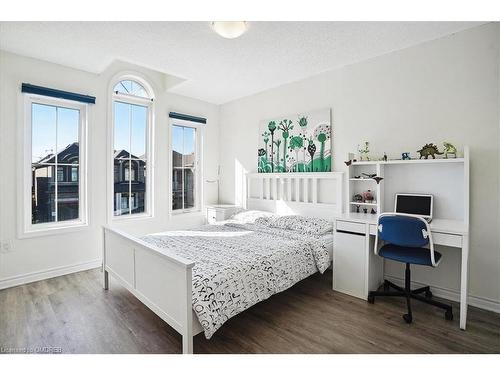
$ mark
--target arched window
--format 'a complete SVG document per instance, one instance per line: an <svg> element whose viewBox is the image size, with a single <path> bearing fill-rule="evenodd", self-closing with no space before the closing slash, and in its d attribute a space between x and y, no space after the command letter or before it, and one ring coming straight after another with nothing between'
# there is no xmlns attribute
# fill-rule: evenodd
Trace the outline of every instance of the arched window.
<svg viewBox="0 0 500 375"><path fill-rule="evenodd" d="M141 214L149 214L150 210L149 206L151 191L151 177L149 173L146 180L146 169L150 159L150 137L152 116L153 94L147 83L135 77L126 77L120 79L113 86L112 98L113 134L113 187L113 216L119 216Z"/></svg>

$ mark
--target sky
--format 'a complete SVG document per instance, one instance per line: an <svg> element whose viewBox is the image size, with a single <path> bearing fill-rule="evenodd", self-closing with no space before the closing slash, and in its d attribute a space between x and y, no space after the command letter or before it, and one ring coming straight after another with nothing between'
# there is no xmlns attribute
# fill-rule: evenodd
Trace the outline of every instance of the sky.
<svg viewBox="0 0 500 375"><path fill-rule="evenodd" d="M79 110L74 109L37 104L32 104L32 162L36 162L50 153L60 152L69 145L78 141L79 119Z"/></svg>
<svg viewBox="0 0 500 375"><path fill-rule="evenodd" d="M79 117L79 111L75 109L38 104L32 104L32 162L36 162L51 153L59 152L72 143L78 141ZM114 150L129 150L135 157L144 157L146 150L147 107L119 102L115 102L115 129ZM195 129L174 125L172 133L173 150L186 155L194 152L195 144ZM169 119L165 118L166 127ZM163 126L160 122L157 126Z"/></svg>

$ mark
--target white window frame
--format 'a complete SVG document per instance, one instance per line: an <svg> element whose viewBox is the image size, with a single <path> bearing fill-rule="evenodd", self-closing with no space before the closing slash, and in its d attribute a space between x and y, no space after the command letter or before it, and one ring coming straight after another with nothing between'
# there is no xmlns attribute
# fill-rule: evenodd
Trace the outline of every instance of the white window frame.
<svg viewBox="0 0 500 375"><path fill-rule="evenodd" d="M120 74L110 81L109 91L111 94L109 97L108 116L110 123L108 127L108 192L108 223L115 221L129 220L149 218L154 217L154 199L153 195L154 177L154 162L153 158L154 154L153 148L154 132L154 116L155 110L154 93L150 84L143 78L134 74ZM115 101L130 104L144 106L148 108L146 132L146 169L147 171L145 193L145 211L141 213L118 215L114 216L114 141L115 123L114 118L115 114L114 105ZM147 98L114 92L113 90L117 83L124 80L132 80L142 85L151 98ZM132 196L129 195L129 208L131 205Z"/></svg>
<svg viewBox="0 0 500 375"><path fill-rule="evenodd" d="M22 94L24 98L23 113L24 111L24 122L22 138L22 158L21 177L20 181L23 190L19 224L19 237L23 238L69 231L88 226L87 171L87 152L88 104L80 102L56 98L33 94ZM79 215L78 219L55 222L32 224L32 198L31 194L32 184L32 104L38 104L61 107L78 110L79 114L79 178L78 182L79 186ZM54 179L57 180L57 168L55 168L55 174Z"/></svg>
<svg viewBox="0 0 500 375"><path fill-rule="evenodd" d="M204 201L203 194L203 187L202 183L203 179L203 153L204 125L191 121L170 118L169 129L169 210L170 215L175 215L199 212L202 210ZM173 139L173 127L174 125L186 127L194 128L196 132L195 163L195 189L194 193L195 203L193 207L186 209L178 209L174 210L172 206L173 188L172 174L173 170L173 159L172 155L173 151L172 143Z"/></svg>

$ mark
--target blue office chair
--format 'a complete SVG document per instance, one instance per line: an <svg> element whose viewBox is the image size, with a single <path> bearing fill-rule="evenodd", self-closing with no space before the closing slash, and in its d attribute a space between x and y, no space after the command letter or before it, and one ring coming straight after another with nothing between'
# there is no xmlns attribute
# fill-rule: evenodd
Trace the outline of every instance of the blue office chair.
<svg viewBox="0 0 500 375"><path fill-rule="evenodd" d="M374 252L379 256L406 264L405 279L405 287L403 288L384 279L383 291L370 291L368 297L368 303L374 303L374 298L379 296L406 297L408 313L403 315L403 319L408 323L412 323L412 313L410 299L414 299L441 308L445 310L445 320L453 320L452 306L433 300L429 286L411 290L410 264L414 264L435 267L439 264L442 257L441 253L435 251L429 224L422 218L415 215L396 213L382 213L378 219ZM378 240L384 241L384 245L378 250ZM390 291L391 287L396 291Z"/></svg>

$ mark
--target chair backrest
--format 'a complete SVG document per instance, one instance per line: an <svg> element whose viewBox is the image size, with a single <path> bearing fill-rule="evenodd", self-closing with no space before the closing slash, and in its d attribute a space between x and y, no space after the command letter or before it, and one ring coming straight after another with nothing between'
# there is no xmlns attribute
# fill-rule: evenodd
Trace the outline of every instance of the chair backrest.
<svg viewBox="0 0 500 375"><path fill-rule="evenodd" d="M378 238L388 243L405 247L423 247L429 244L430 234L427 224L423 219L412 215L392 213L384 213L379 216L378 223Z"/></svg>

